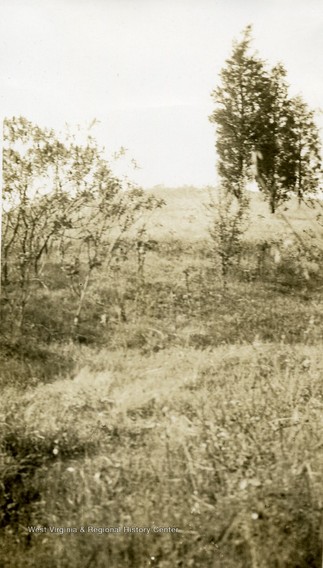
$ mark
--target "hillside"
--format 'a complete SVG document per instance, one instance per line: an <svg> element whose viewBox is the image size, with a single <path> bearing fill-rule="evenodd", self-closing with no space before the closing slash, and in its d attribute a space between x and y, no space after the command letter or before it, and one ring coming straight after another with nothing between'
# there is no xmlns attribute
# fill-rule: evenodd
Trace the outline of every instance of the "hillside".
<svg viewBox="0 0 323 568"><path fill-rule="evenodd" d="M148 190L151 194L165 201L166 205L161 209L149 215L147 226L152 237L160 239L170 237L194 241L208 237L209 214L206 206L210 200L210 195L217 190L213 188L197 188L188 186L177 188L163 188L159 187ZM276 214L272 215L261 193L249 192L250 204L250 218L249 227L245 236L246 240L257 241L281 237L292 231L281 217L282 212L286 218L297 232L301 234L308 229L323 234L316 220L317 215L323 211L321 202L317 202L316 207L308 206L303 203L299 204L296 199L291 200L277 210Z"/></svg>
<svg viewBox="0 0 323 568"><path fill-rule="evenodd" d="M147 238L133 234L110 264L97 264L86 279L86 260L63 271L55 252L50 250L39 279L32 279L18 336L12 309L19 300L19 288L11 303L1 303L0 343L0 564L5 568L176 568L321 568L323 391L322 343L323 337L322 248L317 252L309 236L310 252L304 251L294 234L303 237L314 228L322 246L321 229L316 219L317 212L293 202L282 215L271 216L260 194L250 194L250 226L238 252L223 269L218 242L208 239L207 190L188 187L176 189L156 188L150 192L167 203L162 209L146 215ZM279 259L261 241L275 241ZM288 233L296 238L286 247Z"/></svg>

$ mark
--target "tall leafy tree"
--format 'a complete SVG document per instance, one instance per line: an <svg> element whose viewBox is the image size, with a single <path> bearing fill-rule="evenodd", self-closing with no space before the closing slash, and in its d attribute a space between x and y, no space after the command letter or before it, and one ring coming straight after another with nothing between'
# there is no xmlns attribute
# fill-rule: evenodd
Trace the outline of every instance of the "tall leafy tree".
<svg viewBox="0 0 323 568"><path fill-rule="evenodd" d="M254 54L250 54L251 28L249 25L243 33L242 41L233 43L233 51L231 57L226 61L226 65L220 73L221 83L211 94L216 105L214 111L210 117L211 122L216 123L216 148L218 159L218 170L223 186L237 197L241 197L246 180L250 177L251 152L256 140L259 127L259 116L262 106L263 93L267 91L268 81L264 69L264 62Z"/></svg>
<svg viewBox="0 0 323 568"><path fill-rule="evenodd" d="M298 97L292 98L290 102L292 113L292 123L291 127L293 135L294 145L293 145L295 165L295 190L300 201L306 193L315 193L316 190L320 183L322 170L321 161L321 147L319 131L315 123L315 114L302 99L299 95Z"/></svg>
<svg viewBox="0 0 323 568"><path fill-rule="evenodd" d="M241 197L247 181L253 178L257 181L259 188L265 195L270 205L270 209L274 213L279 205L295 194L301 199L308 193L313 193L319 186L321 171L321 149L319 132L315 122L314 112L309 109L301 97L290 98L286 78L286 71L280 63L270 70L258 56L250 51L251 39L251 29L249 25L243 33L242 41L234 43L232 55L221 73L221 84L212 94L216 106L210 120L216 124L216 148L218 156L218 170L223 186L237 197Z"/></svg>
<svg viewBox="0 0 323 568"><path fill-rule="evenodd" d="M289 197L290 193L294 190L296 181L295 174L294 146L295 142L292 129L293 123L293 110L288 97L288 86L285 79L286 71L282 65L278 64L272 70L269 76L268 90L263 94L261 102L261 118L255 139L255 147L259 153L259 158L257 163L256 180L260 188L265 194L270 205L271 212L275 212L276 208Z"/></svg>

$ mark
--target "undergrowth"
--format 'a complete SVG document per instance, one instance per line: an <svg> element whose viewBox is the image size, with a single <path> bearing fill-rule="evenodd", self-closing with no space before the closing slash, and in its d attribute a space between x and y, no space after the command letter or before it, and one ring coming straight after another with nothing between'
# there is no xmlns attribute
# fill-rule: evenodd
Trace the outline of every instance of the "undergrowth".
<svg viewBox="0 0 323 568"><path fill-rule="evenodd" d="M206 242L186 243L166 239L147 250L145 257L133 255L91 281L76 328L73 319L79 300L54 263L49 264L45 285L36 287L26 308L21 334L12 341L10 311L5 303L1 304L0 501L0 564L7 568L43 566L56 568L119 567L287 568L319 567L322 553L320 539L322 508L322 368L321 352L323 321L320 258L308 260L283 243L243 243L223 277L215 251ZM123 532L123 527L150 527L149 534ZM105 527L121 527L121 533L102 532ZM95 533L87 530L91 526L99 530Z"/></svg>

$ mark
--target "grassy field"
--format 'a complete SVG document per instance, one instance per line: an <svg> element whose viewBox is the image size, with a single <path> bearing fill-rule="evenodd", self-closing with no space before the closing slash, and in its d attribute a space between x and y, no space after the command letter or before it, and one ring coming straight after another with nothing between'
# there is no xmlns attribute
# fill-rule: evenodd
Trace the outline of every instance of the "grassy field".
<svg viewBox="0 0 323 568"><path fill-rule="evenodd" d="M152 194L161 199L165 199L166 205L163 209L151 214L147 226L154 234L155 238L169 238L170 235L176 238L187 240L199 240L208 236L209 219L206 206L210 200L210 195L216 195L216 190L212 188L196 188L188 186L188 187L170 189L159 187L151 190ZM310 206L303 203L299 204L297 200L292 200L278 210L278 214L272 216L268 210L268 205L264 200L261 193L250 192L250 222L246 236L247 240L255 241L283 236L290 232L290 228L286 227L286 222L282 219L280 213L284 214L295 230L301 233L305 230L317 232L319 228L316 219L317 215L322 213L322 206L319 201ZM321 229L319 236L323 237Z"/></svg>
<svg viewBox="0 0 323 568"><path fill-rule="evenodd" d="M168 204L147 220L148 236L155 240L142 261L135 251L122 265L94 280L83 310L78 338L71 337L70 326L73 299L55 265L47 267L47 280L28 309L23 339L14 346L2 338L0 420L0 559L5 568L157 567L240 568L319 568L322 562L323 390L322 336L323 332L322 265L316 247L321 235L313 210L293 203L285 218L270 216L259 195L252 195L249 229L225 280L221 276L217 254L208 236L207 191L190 188L171 190L160 188L153 191ZM310 258L297 247L296 232L316 253ZM281 244L279 261L262 242ZM285 240L293 238L295 245L284 247ZM309 233L316 227L315 241Z"/></svg>

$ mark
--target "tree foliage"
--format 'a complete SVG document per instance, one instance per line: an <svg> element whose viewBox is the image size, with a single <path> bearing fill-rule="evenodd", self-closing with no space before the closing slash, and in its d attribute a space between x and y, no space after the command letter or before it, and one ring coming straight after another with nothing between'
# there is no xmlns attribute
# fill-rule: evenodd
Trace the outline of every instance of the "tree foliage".
<svg viewBox="0 0 323 568"><path fill-rule="evenodd" d="M22 117L4 120L3 176L3 202L4 206L2 248L2 304L10 308L2 316L8 316L12 325L11 334L19 336L23 327L26 306L37 288L47 286L44 274L50 257L55 260L73 284L78 277L78 297L74 313L70 317L77 327L85 296L94 271L107 269L117 251L120 240L132 231L132 238L135 239L137 223L143 212L160 206L161 202L145 194L142 190L115 177L105 157L93 137L88 136L84 144L77 143L73 135L58 136L53 130L39 127Z"/></svg>
<svg viewBox="0 0 323 568"><path fill-rule="evenodd" d="M223 186L238 198L242 196L246 183L252 179L256 179L260 190L264 192L269 203L272 213L282 203L295 193L300 199L308 193L313 193L318 189L321 172L320 138L313 111L309 109L300 96L291 99L283 65L277 64L273 69L269 69L264 61L255 53L251 53L251 27L247 26L240 42L234 42L232 54L220 74L221 84L211 93L216 106L209 120L216 124L216 147L218 158L218 170Z"/></svg>

